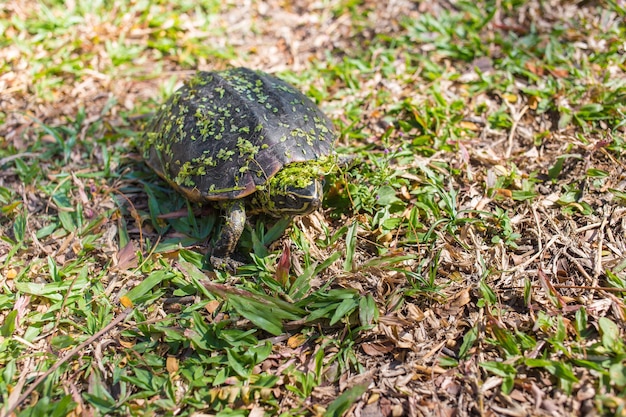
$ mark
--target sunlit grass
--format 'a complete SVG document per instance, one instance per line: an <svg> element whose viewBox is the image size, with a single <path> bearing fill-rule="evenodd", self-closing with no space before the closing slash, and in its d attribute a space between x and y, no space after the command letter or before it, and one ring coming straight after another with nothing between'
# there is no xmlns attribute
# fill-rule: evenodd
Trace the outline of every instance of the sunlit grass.
<svg viewBox="0 0 626 417"><path fill-rule="evenodd" d="M544 6L522 1L485 2L484 7L464 1L419 12L408 8L389 22L376 19L382 11L362 2L317 3L305 11L252 1L244 14L237 4L179 2L28 2L24 7L0 6L0 80L8 98L0 110L0 163L3 173L0 188L0 390L3 405L25 415L64 415L82 410L104 415L177 414L246 415L262 411L268 415L341 415L357 401L364 407L387 395L396 412L406 412L410 396L437 396L446 407L457 405L437 377L443 372L472 412L491 413L490 405L517 404L539 410L534 388L571 410L582 402L601 414L624 413L626 392L623 308L625 291L623 170L626 81L623 56L624 10L619 4L582 5L565 18L533 23L519 18ZM326 176L324 210L293 222L254 216L246 227L236 255L244 264L237 272L213 271L206 259L221 217L218 208L187 203L145 166L136 147L149 114L191 71L241 65L263 66L267 44L286 59L270 68L316 101L338 127L339 168ZM301 59L323 19L333 19L341 36L323 34L337 45ZM299 42L273 30L277 12L309 15L288 33ZM105 333L71 357L66 354L101 331ZM129 318L111 330L106 327L129 307ZM400 379L384 380L379 370L396 368ZM37 387L33 381L55 365L59 367ZM16 397L32 388L36 391L18 405ZM490 386L476 398L475 383Z"/></svg>

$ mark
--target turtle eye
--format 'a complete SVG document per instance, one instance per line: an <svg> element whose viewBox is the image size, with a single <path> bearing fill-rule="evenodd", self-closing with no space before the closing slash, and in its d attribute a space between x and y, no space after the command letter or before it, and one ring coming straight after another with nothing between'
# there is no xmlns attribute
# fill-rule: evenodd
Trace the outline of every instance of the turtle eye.
<svg viewBox="0 0 626 417"><path fill-rule="evenodd" d="M288 208L293 209L298 208L299 204L299 199L296 195L289 193L286 196L284 203L284 206Z"/></svg>

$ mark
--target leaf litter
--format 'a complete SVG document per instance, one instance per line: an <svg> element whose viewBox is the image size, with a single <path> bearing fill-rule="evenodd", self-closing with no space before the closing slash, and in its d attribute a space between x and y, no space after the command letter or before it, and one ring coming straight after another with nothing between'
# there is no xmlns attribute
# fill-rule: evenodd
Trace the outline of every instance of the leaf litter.
<svg viewBox="0 0 626 417"><path fill-rule="evenodd" d="M30 394L40 376L53 371L72 388L55 387L49 400L74 412L138 414L142 408L177 414L235 409L266 414L387 416L398 415L584 415L624 413L625 211L624 120L623 3L573 4L558 2L487 2L484 11L464 2L360 2L355 4L269 1L185 10L159 4L115 6L92 14L78 2L62 8L31 2L0 5L4 28L0 84L1 240L3 380L5 406L19 410L46 405ZM321 104L340 130L340 151L354 159L333 179L325 212L294 222L286 235L265 249L265 223L250 226L249 247L259 254L239 276L197 271L216 213L195 219L196 209L177 199L144 168L133 144L146 114L195 68L216 69L239 65L281 73ZM120 319L131 305L135 308L122 325ZM95 344L89 335L107 333ZM120 386L136 396L122 398ZM125 405L115 412L113 397Z"/></svg>

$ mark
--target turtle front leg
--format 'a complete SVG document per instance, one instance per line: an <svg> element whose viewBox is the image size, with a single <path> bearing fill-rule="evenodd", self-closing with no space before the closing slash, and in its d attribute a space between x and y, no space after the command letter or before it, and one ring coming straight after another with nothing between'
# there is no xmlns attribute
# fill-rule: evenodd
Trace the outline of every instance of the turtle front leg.
<svg viewBox="0 0 626 417"><path fill-rule="evenodd" d="M217 269L228 269L234 272L239 263L229 258L234 251L244 229L246 218L245 208L242 200L234 200L222 204L222 209L224 212L224 218L219 237L214 246L210 259L211 264Z"/></svg>

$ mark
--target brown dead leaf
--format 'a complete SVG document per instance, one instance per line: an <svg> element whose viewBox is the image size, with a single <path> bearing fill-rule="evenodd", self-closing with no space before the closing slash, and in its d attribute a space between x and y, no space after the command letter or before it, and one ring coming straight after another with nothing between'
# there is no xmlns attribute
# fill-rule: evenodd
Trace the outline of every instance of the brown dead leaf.
<svg viewBox="0 0 626 417"><path fill-rule="evenodd" d="M135 343L131 341L128 341L121 339L117 341L119 342L119 343L122 347L127 348L129 349L134 347L135 345Z"/></svg>
<svg viewBox="0 0 626 417"><path fill-rule="evenodd" d="M394 344L389 341L384 342L364 343L362 346L363 351L370 356L380 356L386 354L390 352L395 348Z"/></svg>
<svg viewBox="0 0 626 417"><path fill-rule="evenodd" d="M569 280L569 266L566 259L565 258L561 258L556 261L556 276L559 282L563 282L567 281L568 278Z"/></svg>
<svg viewBox="0 0 626 417"><path fill-rule="evenodd" d="M400 326L411 325L411 321L398 317L399 316L388 314L390 315L385 315L380 317L379 319L379 323L389 326Z"/></svg>
<svg viewBox="0 0 626 417"><path fill-rule="evenodd" d="M512 193L511 190L505 189L501 189L499 188L495 190L497 194L504 197L510 198L512 197Z"/></svg>
<svg viewBox="0 0 626 417"><path fill-rule="evenodd" d="M219 307L221 303L217 300L212 300L205 304L205 310L211 315L215 313Z"/></svg>
<svg viewBox="0 0 626 417"><path fill-rule="evenodd" d="M117 259L117 267L121 270L127 270L136 268L138 265L137 253L137 249L133 241L129 241L116 255Z"/></svg>
<svg viewBox="0 0 626 417"><path fill-rule="evenodd" d="M125 295L120 297L120 304L126 308L133 307L133 303L131 299Z"/></svg>
<svg viewBox="0 0 626 417"><path fill-rule="evenodd" d="M511 398L515 400L520 402L524 402L528 401L528 400L522 391L518 390L519 389L514 389L509 395Z"/></svg>
<svg viewBox="0 0 626 417"><path fill-rule="evenodd" d="M525 65L526 69L535 74L541 76L544 74L544 68L541 66L537 66L536 64L529 61L525 63Z"/></svg>
<svg viewBox="0 0 626 417"><path fill-rule="evenodd" d="M367 404L371 404L378 401L380 397L380 393L374 392L368 398L366 402Z"/></svg>
<svg viewBox="0 0 626 417"><path fill-rule="evenodd" d="M454 378L450 376L445 376L440 379L440 387L448 393L454 396L455 395L460 391L461 387L457 380Z"/></svg>
<svg viewBox="0 0 626 417"><path fill-rule="evenodd" d="M78 241L74 241L70 246L72 251L74 255L78 255L82 250L82 242Z"/></svg>
<svg viewBox="0 0 626 417"><path fill-rule="evenodd" d="M460 308L466 305L471 301L470 295L470 288L464 288L455 295L453 300L448 304L452 308Z"/></svg>
<svg viewBox="0 0 626 417"><path fill-rule="evenodd" d="M89 199L85 191L85 186L83 182L78 178L74 172L71 173L72 179L73 181L76 186L76 189L78 193L79 198L84 208L85 207L89 205Z"/></svg>
<svg viewBox="0 0 626 417"><path fill-rule="evenodd" d="M404 184L401 188L400 193L401 196L404 200L409 201L411 200L411 195L408 190L408 189Z"/></svg>
<svg viewBox="0 0 626 417"><path fill-rule="evenodd" d="M29 308L31 297L30 295L22 295L17 298L14 305L14 309L17 311L16 322L18 325L20 321L29 312Z"/></svg>
<svg viewBox="0 0 626 417"><path fill-rule="evenodd" d="M567 305L567 302L555 288L550 281L548 276L539 268L538 273L539 280L545 291L550 294L556 297L559 303L559 307L563 307Z"/></svg>
<svg viewBox="0 0 626 417"><path fill-rule="evenodd" d="M70 232L72 233L68 234L61 244L56 253L56 257L55 257L59 264L63 264L65 259L63 255L64 255L67 250L73 242L75 237L75 232Z"/></svg>
<svg viewBox="0 0 626 417"><path fill-rule="evenodd" d="M263 408L255 406L251 409L249 414L247 415L250 417L261 417L265 415L265 412Z"/></svg>
<svg viewBox="0 0 626 417"><path fill-rule="evenodd" d="M536 96L529 96L527 101L528 103L528 107L532 110L536 110L540 101L540 99Z"/></svg>
<svg viewBox="0 0 626 417"><path fill-rule="evenodd" d="M393 405L389 399L385 397L383 397L379 402L379 409L383 416L391 416L392 414L392 405Z"/></svg>
<svg viewBox="0 0 626 417"><path fill-rule="evenodd" d="M477 124L473 122L464 120L459 123L459 124L461 128L466 129L472 131L476 131L476 132L481 130L481 127Z"/></svg>
<svg viewBox="0 0 626 417"><path fill-rule="evenodd" d="M519 265L526 261L528 257L528 254L524 254L520 255L512 253L511 255L510 253L511 261L512 259L514 265Z"/></svg>
<svg viewBox="0 0 626 417"><path fill-rule="evenodd" d="M445 374L447 371L443 368L437 365L431 366L427 366L416 364L413 367L415 371L420 374L424 374L430 376L433 374ZM419 379L419 375L415 374L413 377L414 381L415 380Z"/></svg>
<svg viewBox="0 0 626 417"><path fill-rule="evenodd" d="M177 358L173 356L168 356L166 360L166 368L169 373L174 373L178 371L179 367L178 358Z"/></svg>
<svg viewBox="0 0 626 417"><path fill-rule="evenodd" d="M376 402L372 403L367 403L367 404L360 412L360 417L385 417L385 414L383 414L380 408L380 405ZM359 415L357 414L355 413L355 415Z"/></svg>
<svg viewBox="0 0 626 417"><path fill-rule="evenodd" d="M569 72L567 69L563 68L553 68L555 69L550 69L549 72L554 76L558 78L563 78L568 76Z"/></svg>
<svg viewBox="0 0 626 417"><path fill-rule="evenodd" d="M577 400L582 401L589 400L595 397L596 393L596 391L592 384L587 383L581 387L577 392L576 394L576 398Z"/></svg>
<svg viewBox="0 0 626 417"><path fill-rule="evenodd" d="M393 234L390 232L387 233L379 236L377 240L382 243L385 244L389 244L393 239Z"/></svg>
<svg viewBox="0 0 626 417"><path fill-rule="evenodd" d="M307 337L300 333L289 337L287 344L290 348L294 349L298 347L303 345L308 339Z"/></svg>
<svg viewBox="0 0 626 417"><path fill-rule="evenodd" d="M423 321L425 318L424 312L417 306L411 303L407 303L407 317L411 322L415 323Z"/></svg>

